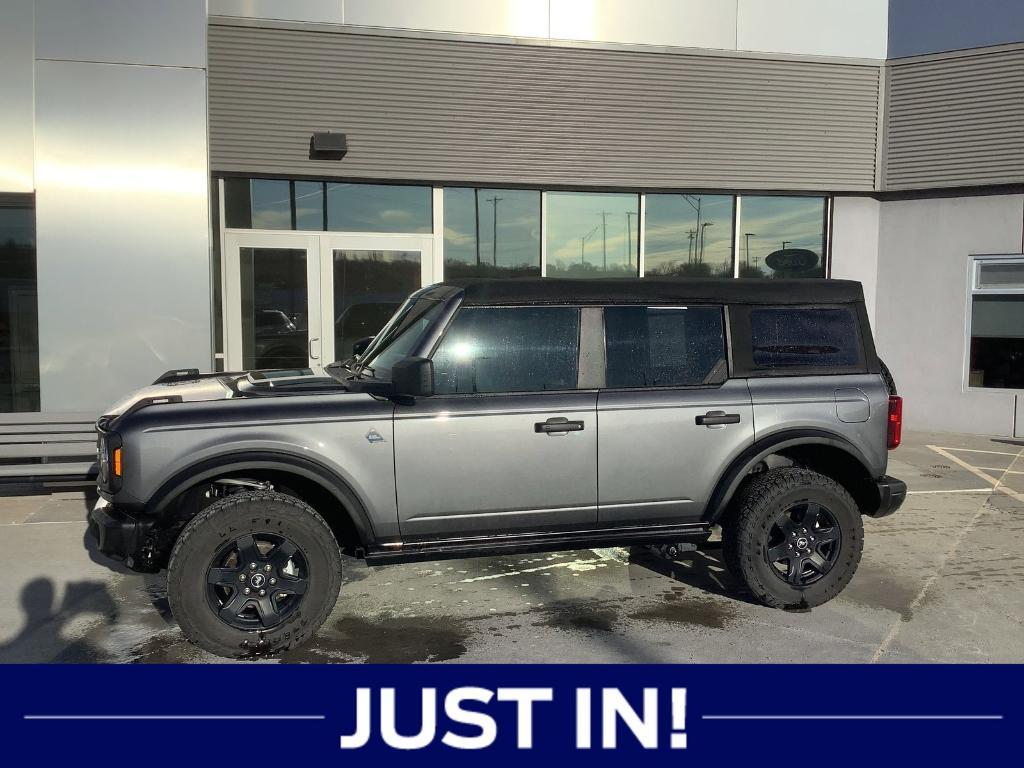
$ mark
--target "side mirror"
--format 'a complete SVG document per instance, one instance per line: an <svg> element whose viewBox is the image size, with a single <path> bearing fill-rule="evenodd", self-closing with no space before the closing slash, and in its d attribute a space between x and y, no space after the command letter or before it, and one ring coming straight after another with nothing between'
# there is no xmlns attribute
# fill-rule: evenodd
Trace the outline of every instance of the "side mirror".
<svg viewBox="0 0 1024 768"><path fill-rule="evenodd" d="M398 361L392 366L391 375L391 382L394 394L400 397L426 397L434 395L434 374L432 361L428 358L420 357L407 357Z"/></svg>
<svg viewBox="0 0 1024 768"><path fill-rule="evenodd" d="M375 337L372 336L368 336L359 339L353 343L352 350L353 356L359 356L366 350Z"/></svg>

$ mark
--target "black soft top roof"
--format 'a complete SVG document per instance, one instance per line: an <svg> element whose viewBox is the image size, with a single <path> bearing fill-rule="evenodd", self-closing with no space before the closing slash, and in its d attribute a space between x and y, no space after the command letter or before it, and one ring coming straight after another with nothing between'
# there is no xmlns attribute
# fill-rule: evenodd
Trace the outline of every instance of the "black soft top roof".
<svg viewBox="0 0 1024 768"><path fill-rule="evenodd" d="M464 291L463 304L467 306L532 304L660 304L694 302L738 304L777 304L854 303L863 302L863 291L860 282L841 280L817 279L746 279L742 278L696 279L647 278L583 279L537 278L478 279L450 279L442 285Z"/></svg>

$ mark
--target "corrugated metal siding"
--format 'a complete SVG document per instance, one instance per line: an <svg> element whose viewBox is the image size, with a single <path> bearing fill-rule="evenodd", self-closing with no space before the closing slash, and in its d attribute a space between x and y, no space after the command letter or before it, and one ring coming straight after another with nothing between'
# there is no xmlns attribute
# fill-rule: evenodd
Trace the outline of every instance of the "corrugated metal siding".
<svg viewBox="0 0 1024 768"><path fill-rule="evenodd" d="M1024 182L1024 49L982 53L967 56L890 64L886 137L885 188L892 190Z"/></svg>
<svg viewBox="0 0 1024 768"><path fill-rule="evenodd" d="M213 171L319 175L358 178L533 184L864 191L873 189L880 71L878 66L469 42L212 24L209 33L210 154ZM342 131L348 135L349 153L341 163L308 160L308 141L312 131Z"/></svg>

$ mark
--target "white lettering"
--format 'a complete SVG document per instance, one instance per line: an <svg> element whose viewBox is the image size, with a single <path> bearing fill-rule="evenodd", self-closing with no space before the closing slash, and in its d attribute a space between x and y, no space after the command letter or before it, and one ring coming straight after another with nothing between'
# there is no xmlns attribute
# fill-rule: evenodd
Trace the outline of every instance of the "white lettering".
<svg viewBox="0 0 1024 768"><path fill-rule="evenodd" d="M548 702L553 701L553 691L549 688L497 688L497 701L515 701L517 706L517 749L532 749L533 717L533 703L541 701Z"/></svg>

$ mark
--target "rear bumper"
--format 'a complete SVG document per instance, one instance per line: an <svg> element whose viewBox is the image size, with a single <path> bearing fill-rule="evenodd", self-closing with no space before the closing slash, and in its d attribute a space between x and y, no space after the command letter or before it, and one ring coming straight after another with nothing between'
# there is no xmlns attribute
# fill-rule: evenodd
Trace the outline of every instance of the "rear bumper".
<svg viewBox="0 0 1024 768"><path fill-rule="evenodd" d="M893 513L901 506L905 499L907 491L907 485L902 481L888 476L884 476L875 481L879 498L879 505L875 511L867 513L872 517L879 518L887 516Z"/></svg>
<svg viewBox="0 0 1024 768"><path fill-rule="evenodd" d="M150 569L149 564L152 559L152 549L147 547L154 521L135 517L119 509L101 496L89 514L89 530L102 553L115 559L124 561L129 568L145 571Z"/></svg>

